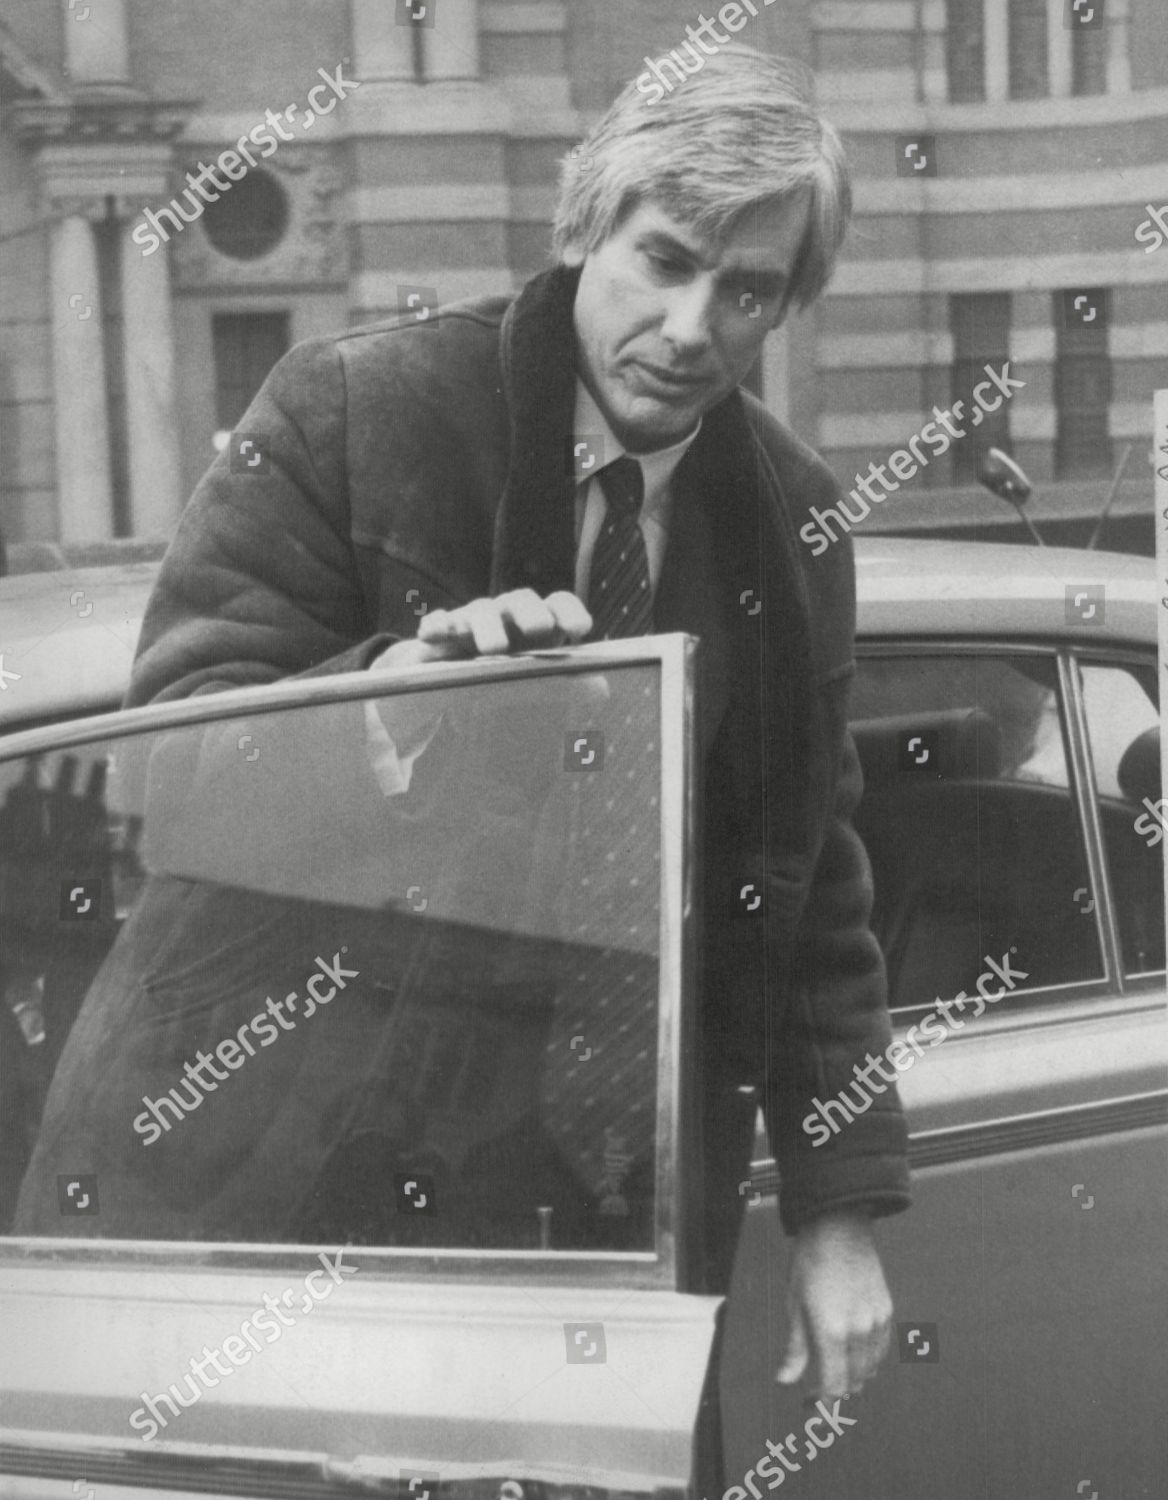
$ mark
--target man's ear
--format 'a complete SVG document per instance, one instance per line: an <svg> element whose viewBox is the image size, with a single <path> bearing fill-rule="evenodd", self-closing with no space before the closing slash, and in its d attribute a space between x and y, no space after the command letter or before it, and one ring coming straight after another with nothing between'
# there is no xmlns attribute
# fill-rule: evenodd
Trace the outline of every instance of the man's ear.
<svg viewBox="0 0 1168 1500"><path fill-rule="evenodd" d="M560 256L560 263L565 266L574 269L582 266L586 258L586 253L582 247L577 244L573 243L564 247Z"/></svg>

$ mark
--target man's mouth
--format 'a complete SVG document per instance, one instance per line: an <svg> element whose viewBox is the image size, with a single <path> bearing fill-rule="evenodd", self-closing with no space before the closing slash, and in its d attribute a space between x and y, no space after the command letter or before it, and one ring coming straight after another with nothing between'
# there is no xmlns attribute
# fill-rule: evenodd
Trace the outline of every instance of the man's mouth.
<svg viewBox="0 0 1168 1500"><path fill-rule="evenodd" d="M671 394L678 395L695 392L709 383L707 377L672 370L637 360L635 367L646 384Z"/></svg>

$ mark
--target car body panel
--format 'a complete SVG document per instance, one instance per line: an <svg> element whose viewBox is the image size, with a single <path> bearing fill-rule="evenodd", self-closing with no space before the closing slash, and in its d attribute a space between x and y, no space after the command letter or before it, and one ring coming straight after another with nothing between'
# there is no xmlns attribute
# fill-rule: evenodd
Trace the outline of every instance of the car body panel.
<svg viewBox="0 0 1168 1500"><path fill-rule="evenodd" d="M361 1270L257 1358L243 1399L226 1379L171 1422L176 1434L152 1437L128 1425L144 1394L164 1392L195 1351L220 1345L259 1306L265 1291L297 1284L317 1260L300 1250L276 1273L93 1266L3 1267L4 1443L16 1429L30 1447L65 1429L84 1430L94 1454L172 1454L176 1460L228 1450L258 1466L315 1455L341 1479L345 1465L396 1479L401 1472L440 1473L443 1486L481 1475L642 1493L684 1487L718 1299L654 1292L639 1296L571 1284L466 1283L439 1275L422 1280L379 1276L375 1255L346 1255ZM566 1364L564 1326L604 1326L604 1360ZM99 1260L110 1247L96 1240L91 1248Z"/></svg>
<svg viewBox="0 0 1168 1500"><path fill-rule="evenodd" d="M814 1468L792 1477L812 1500L863 1500L884 1495L926 1500L1010 1500L1024 1496L1123 1496L1125 1500L1160 1500L1168 1467L1162 1415L1168 1360L1162 1328L1166 1292L1163 1248L1168 1234L1163 1188L1167 1133L1162 1126L914 1170L914 1206L909 1213L877 1224L876 1239L894 1300L893 1347L879 1375L848 1407L856 1422ZM799 1396L776 1388L772 1376L782 1354L782 1297L791 1246L779 1228L773 1199L751 1208L727 1318L723 1410L728 1430L726 1483L738 1483L772 1438L798 1428ZM912 1325L923 1325L916 1349L932 1344L924 1359L915 1359L906 1339Z"/></svg>
<svg viewBox="0 0 1168 1500"><path fill-rule="evenodd" d="M881 538L856 538L857 632L859 638L957 636L1074 640L1097 645L1131 641L1155 644L1156 579L1151 559L1134 555L1065 548ZM1088 619L1078 619L1073 607L1074 594L1096 584L1105 588L1104 606Z"/></svg>

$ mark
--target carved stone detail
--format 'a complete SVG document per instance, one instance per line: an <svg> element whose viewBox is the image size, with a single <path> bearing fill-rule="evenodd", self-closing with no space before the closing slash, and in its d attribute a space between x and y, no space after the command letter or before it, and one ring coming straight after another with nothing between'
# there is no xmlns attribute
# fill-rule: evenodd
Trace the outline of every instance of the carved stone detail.
<svg viewBox="0 0 1168 1500"><path fill-rule="evenodd" d="M282 241L266 254L251 260L240 260L219 252L205 232L201 217L172 238L172 268L176 287L184 290L217 288L266 287L276 283L312 283L343 284L348 276L346 239L339 201L344 191L344 178L331 150L294 144L281 144L279 151L248 172L266 171L276 178L288 196L289 220ZM225 146L208 146L196 151L184 147L175 180L181 192L187 170L197 174L199 160L210 165Z"/></svg>

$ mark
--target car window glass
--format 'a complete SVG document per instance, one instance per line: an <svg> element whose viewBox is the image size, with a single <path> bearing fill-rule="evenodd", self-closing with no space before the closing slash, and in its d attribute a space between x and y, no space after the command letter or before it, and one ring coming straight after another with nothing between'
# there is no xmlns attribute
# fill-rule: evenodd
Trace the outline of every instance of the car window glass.
<svg viewBox="0 0 1168 1500"><path fill-rule="evenodd" d="M1154 668L1083 662L1080 669L1101 820L1113 889L1125 971L1131 975L1165 969L1163 842L1168 806L1161 798L1159 719Z"/></svg>
<svg viewBox="0 0 1168 1500"><path fill-rule="evenodd" d="M930 1004L937 998L972 991L991 961L1026 974L1011 987L1026 990L1101 978L1103 967L1095 920L1089 910L1088 877L1081 828L1071 791L1055 661L1050 657L956 653L864 657L860 660L851 709L852 727L866 782L856 824L872 860L875 885L873 924L888 964L891 1002L895 1009Z"/></svg>
<svg viewBox="0 0 1168 1500"><path fill-rule="evenodd" d="M655 1236L661 756L658 666L463 686L226 720L0 764L0 974L4 1099L0 1205L5 1230L25 1234L512 1250L654 1249Z"/></svg>

